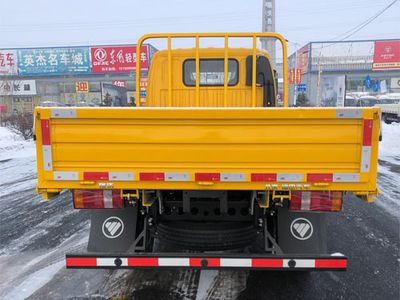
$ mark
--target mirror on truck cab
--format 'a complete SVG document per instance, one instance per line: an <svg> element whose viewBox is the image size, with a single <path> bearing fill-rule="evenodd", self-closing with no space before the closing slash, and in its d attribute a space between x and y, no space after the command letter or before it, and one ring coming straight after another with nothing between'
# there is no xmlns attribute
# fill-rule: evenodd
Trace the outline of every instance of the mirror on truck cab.
<svg viewBox="0 0 400 300"><path fill-rule="evenodd" d="M264 107L276 107L276 89L277 85L275 81L273 71L269 62L268 58L264 56L257 56L256 61L256 86L264 86L264 97L263 95L264 103ZM246 85L251 87L252 83L252 63L253 59L252 55L246 56Z"/></svg>

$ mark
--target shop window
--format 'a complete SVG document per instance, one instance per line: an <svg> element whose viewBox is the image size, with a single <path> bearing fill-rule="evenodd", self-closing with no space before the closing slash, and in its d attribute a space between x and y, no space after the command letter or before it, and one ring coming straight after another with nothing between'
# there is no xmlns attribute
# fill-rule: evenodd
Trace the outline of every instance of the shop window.
<svg viewBox="0 0 400 300"><path fill-rule="evenodd" d="M89 92L99 92L101 91L101 87L100 82L89 82Z"/></svg>

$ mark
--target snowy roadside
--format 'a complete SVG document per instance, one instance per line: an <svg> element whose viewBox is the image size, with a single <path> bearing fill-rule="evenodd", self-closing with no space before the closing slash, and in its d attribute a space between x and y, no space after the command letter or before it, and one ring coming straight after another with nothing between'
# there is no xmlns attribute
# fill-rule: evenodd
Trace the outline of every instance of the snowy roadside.
<svg viewBox="0 0 400 300"><path fill-rule="evenodd" d="M378 175L378 185L381 194L377 198L376 203L384 208L390 213L398 217L400 216L399 212L400 210L400 192L398 188L400 185L400 123L395 123L389 124L382 123L382 140L379 145L379 153L378 160L379 158Z"/></svg>
<svg viewBox="0 0 400 300"><path fill-rule="evenodd" d="M87 217L73 210L67 195L63 195L51 202L44 202L40 200L40 196L36 195L35 188L37 183L35 143L33 140L26 141L19 135L5 127L0 127L0 271L0 299L24 299L30 296L53 278L55 274L64 269L64 254L72 249L83 249L87 241L87 233L89 226Z"/></svg>
<svg viewBox="0 0 400 300"><path fill-rule="evenodd" d="M36 168L35 143L31 140L27 141L23 139L24 138L5 127L0 127L0 186L3 186L0 190L0 197L9 194L26 189L34 188L36 184Z"/></svg>
<svg viewBox="0 0 400 300"><path fill-rule="evenodd" d="M382 122L382 140L379 145L379 158L396 164L400 164L400 123L393 123L389 125Z"/></svg>
<svg viewBox="0 0 400 300"><path fill-rule="evenodd" d="M67 294L79 296L105 289L102 285L107 283L106 288L114 285L117 292L121 287L121 277L109 277L109 273L96 271L96 276L88 272L73 272L64 268L64 253L84 249L87 240L89 224L88 217L72 209L69 196L65 193L52 202L40 203L40 197L35 195L36 173L35 145L33 141L25 141L19 136L5 128L0 127L0 269L0 299L21 299L25 298L40 299L53 293L55 299ZM398 187L400 183L400 124L382 124L383 139L379 147L379 169L378 183L382 194L375 202L393 215L399 211L400 205ZM221 291L226 291L226 286L230 286L231 293L239 291L246 286L247 275L232 273L218 273L210 271L200 273L199 287L192 283L182 290L204 291L198 294L196 299L204 299ZM140 279L140 273L127 273L133 276L139 287L153 281L159 284L157 275L153 280ZM194 281L179 276L177 286ZM192 277L194 273L181 273ZM76 283L76 287L72 287L71 282ZM52 283L57 281L57 287ZM58 294L54 292L58 288Z"/></svg>
<svg viewBox="0 0 400 300"><path fill-rule="evenodd" d="M35 143L31 140L27 141L23 139L23 137L13 132L9 129L5 127L0 127L0 161L2 161L14 158L35 157Z"/></svg>

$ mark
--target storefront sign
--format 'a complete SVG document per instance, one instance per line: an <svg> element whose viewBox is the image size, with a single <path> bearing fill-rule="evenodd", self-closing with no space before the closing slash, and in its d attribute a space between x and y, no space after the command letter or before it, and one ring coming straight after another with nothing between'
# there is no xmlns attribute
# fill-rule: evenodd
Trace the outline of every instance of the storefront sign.
<svg viewBox="0 0 400 300"><path fill-rule="evenodd" d="M390 87L393 89L400 89L400 77L396 78L391 78L391 80Z"/></svg>
<svg viewBox="0 0 400 300"><path fill-rule="evenodd" d="M32 96L14 96L13 99L12 104L12 108L14 113L28 113L26 112L32 113L34 108Z"/></svg>
<svg viewBox="0 0 400 300"><path fill-rule="evenodd" d="M35 80L3 80L5 81L0 81L0 95L4 96L11 95L9 96L16 95L22 96L27 95L36 95L36 85Z"/></svg>
<svg viewBox="0 0 400 300"><path fill-rule="evenodd" d="M321 106L326 107L343 107L344 105L346 86L346 75L327 75L321 77L320 91L321 99Z"/></svg>
<svg viewBox="0 0 400 300"><path fill-rule="evenodd" d="M75 48L51 48L25 49L17 50L18 58L18 67L19 75L57 75L80 74L85 74L90 73L90 62L89 47L77 47Z"/></svg>
<svg viewBox="0 0 400 300"><path fill-rule="evenodd" d="M89 83L86 81L79 81L81 82L76 82L76 92L79 93L88 93L89 91Z"/></svg>
<svg viewBox="0 0 400 300"><path fill-rule="evenodd" d="M144 78L140 78L140 106L145 106L146 101L147 91L146 93L148 80L146 77L142 77Z"/></svg>
<svg viewBox="0 0 400 300"><path fill-rule="evenodd" d="M106 47L91 47L91 65L93 73L133 72L136 70L136 46L110 46ZM148 70L149 66L148 46L142 46L140 57L141 65L141 70Z"/></svg>
<svg viewBox="0 0 400 300"><path fill-rule="evenodd" d="M394 69L400 69L400 40L396 40L392 41L375 41L374 51L373 70Z"/></svg>
<svg viewBox="0 0 400 300"><path fill-rule="evenodd" d="M148 79L145 77L141 77L140 80L140 89L143 90L143 89L146 90L147 88Z"/></svg>
<svg viewBox="0 0 400 300"><path fill-rule="evenodd" d="M307 85L305 84L298 84L297 87L297 91L300 92L306 92L307 90Z"/></svg>
<svg viewBox="0 0 400 300"><path fill-rule="evenodd" d="M302 74L307 73L308 71L309 60L310 44L308 44L306 45L297 51L297 68L300 69Z"/></svg>
<svg viewBox="0 0 400 300"><path fill-rule="evenodd" d="M0 76L5 75L16 75L17 73L17 58L16 51L14 50L0 50Z"/></svg>
<svg viewBox="0 0 400 300"><path fill-rule="evenodd" d="M126 87L126 81L120 80L113 80L112 83L113 85L121 87Z"/></svg>

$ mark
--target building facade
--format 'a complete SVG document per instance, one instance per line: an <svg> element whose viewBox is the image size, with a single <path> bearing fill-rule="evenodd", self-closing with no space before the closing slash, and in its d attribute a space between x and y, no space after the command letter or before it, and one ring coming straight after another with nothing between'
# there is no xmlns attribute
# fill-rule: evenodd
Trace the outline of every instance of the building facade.
<svg viewBox="0 0 400 300"><path fill-rule="evenodd" d="M136 49L136 45L119 45L115 46L83 46L77 47L6 49L0 49L0 103L3 113L7 114L28 112L32 112L35 106L39 105L48 106L129 106L135 104L135 95ZM152 56L157 50L151 45L143 45L140 53L141 73L141 85L144 89L141 95L141 102L145 100L145 87L147 83L147 75Z"/></svg>
<svg viewBox="0 0 400 300"><path fill-rule="evenodd" d="M311 106L342 106L346 98L369 95L374 97L389 96L398 97L400 92L400 40L390 39L392 40L372 40L331 42L329 41L309 43L292 54L289 58L289 104L295 105L300 95L307 98Z"/></svg>

